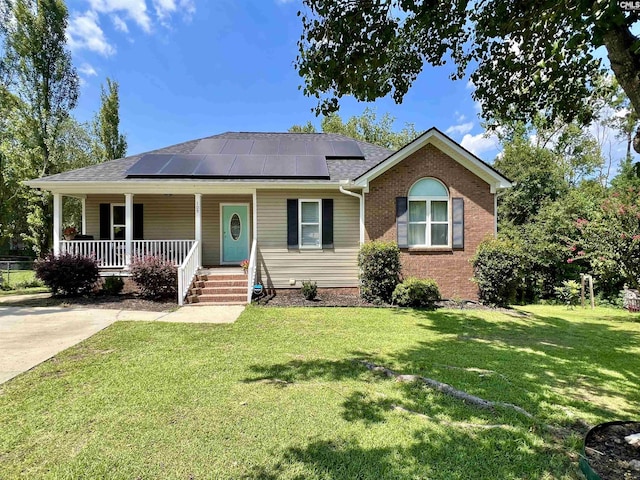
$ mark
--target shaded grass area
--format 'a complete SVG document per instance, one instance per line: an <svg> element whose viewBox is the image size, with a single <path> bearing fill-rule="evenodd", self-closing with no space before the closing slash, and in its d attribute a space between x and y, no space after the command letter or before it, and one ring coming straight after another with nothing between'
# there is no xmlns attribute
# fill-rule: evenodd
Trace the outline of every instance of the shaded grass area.
<svg viewBox="0 0 640 480"><path fill-rule="evenodd" d="M640 404L640 322L637 315L606 309L568 311L562 307L526 307L511 315L492 311L356 309L252 308L233 325L197 325L119 322L86 341L0 387L0 478L98 478L393 479L416 478L445 479L579 479L576 460L580 437L589 424L637 415ZM431 377L487 399L517 404L537 416L534 422L510 410L483 411L418 385L398 383L370 372L353 360L365 358L398 371ZM542 424L561 425L576 433L560 438L548 433ZM484 429L460 424L503 424L501 428ZM397 411L395 405L427 416Z"/></svg>
<svg viewBox="0 0 640 480"><path fill-rule="evenodd" d="M43 284L36 279L34 270L12 270L0 269L0 275L2 275L2 288L0 288L0 296L48 292L50 290L42 285Z"/></svg>

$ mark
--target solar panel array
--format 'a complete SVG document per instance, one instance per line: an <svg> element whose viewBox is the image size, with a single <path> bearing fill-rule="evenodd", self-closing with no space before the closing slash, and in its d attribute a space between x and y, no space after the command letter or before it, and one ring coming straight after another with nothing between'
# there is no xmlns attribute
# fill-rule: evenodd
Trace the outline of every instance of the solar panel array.
<svg viewBox="0 0 640 480"><path fill-rule="evenodd" d="M201 140L189 154L144 154L127 172L127 177L161 177L184 178L196 177L275 178L298 178L329 179L329 174L326 160L339 158L364 159L363 155L356 141L338 141L320 140L304 141L285 138L257 140L211 138Z"/></svg>

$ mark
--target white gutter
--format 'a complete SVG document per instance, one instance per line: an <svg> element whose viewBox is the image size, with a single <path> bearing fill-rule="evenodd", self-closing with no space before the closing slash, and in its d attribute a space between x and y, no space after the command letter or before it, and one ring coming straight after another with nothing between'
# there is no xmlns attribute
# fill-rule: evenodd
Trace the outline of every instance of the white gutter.
<svg viewBox="0 0 640 480"><path fill-rule="evenodd" d="M365 220L364 199L364 195L360 194L347 190L341 185L339 187L340 192L346 195L355 197L359 199L359 221L360 231L359 242L361 245L364 244L365 238Z"/></svg>

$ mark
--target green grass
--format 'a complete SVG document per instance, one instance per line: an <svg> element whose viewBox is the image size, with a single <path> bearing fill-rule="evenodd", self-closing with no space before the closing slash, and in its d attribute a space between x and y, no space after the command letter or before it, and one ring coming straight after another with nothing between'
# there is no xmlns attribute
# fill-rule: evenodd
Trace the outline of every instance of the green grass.
<svg viewBox="0 0 640 480"><path fill-rule="evenodd" d="M562 307L526 307L527 317L488 311L426 311L375 309L285 309L249 307L234 325L200 325L120 322L0 387L0 478L214 479L578 479L577 456L584 425L615 419L637 418L640 407L640 318L616 309L568 310ZM484 411L423 387L398 383L369 372L352 360L365 358L401 372L426 375L487 399L518 404L536 416L535 422L509 410ZM542 424L562 426L577 433L560 438L546 432ZM505 425L495 430L464 426L452 422ZM452 368L446 366L492 370L493 374ZM393 410L394 404L424 416Z"/></svg>
<svg viewBox="0 0 640 480"><path fill-rule="evenodd" d="M0 290L0 296L14 295L49 292L49 289L43 286L31 287L25 287L24 284L33 284L36 279L34 270L8 270L2 269L0 272L3 278L3 289ZM7 289L4 288L10 287Z"/></svg>

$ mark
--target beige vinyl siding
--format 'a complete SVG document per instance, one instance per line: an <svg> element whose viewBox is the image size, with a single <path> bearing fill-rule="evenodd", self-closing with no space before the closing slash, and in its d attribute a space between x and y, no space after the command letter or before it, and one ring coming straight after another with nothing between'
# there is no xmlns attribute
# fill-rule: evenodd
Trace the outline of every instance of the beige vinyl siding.
<svg viewBox="0 0 640 480"><path fill-rule="evenodd" d="M258 190L257 195L258 229L258 246L259 276L264 285L270 288L287 288L300 287L302 280L316 281L319 287L354 287L358 285L357 255L359 246L359 199L342 194L336 190L327 191L303 190L282 191ZM287 249L287 199L301 199L323 199L332 198L334 202L334 249L317 250ZM292 287L289 283L289 279L296 279L296 284Z"/></svg>
<svg viewBox="0 0 640 480"><path fill-rule="evenodd" d="M144 204L144 240L156 240L195 239L195 195L134 195L134 204ZM251 203L253 196L202 195L202 204L203 266L214 266L220 264L220 203ZM100 239L100 213L99 209L101 203L115 203L124 204L125 200L124 195L88 195L86 202L87 226L87 235L93 235L95 239Z"/></svg>
<svg viewBox="0 0 640 480"><path fill-rule="evenodd" d="M190 195L174 195L170 196L160 195L134 195L133 199L135 204L143 204L144 240L159 240L194 239L195 223L195 214L194 197ZM89 195L86 201L87 223L87 235L93 235L95 239L100 239L100 203L115 203L124 204L125 200L124 195Z"/></svg>

